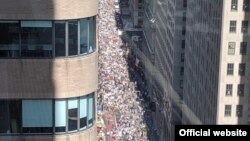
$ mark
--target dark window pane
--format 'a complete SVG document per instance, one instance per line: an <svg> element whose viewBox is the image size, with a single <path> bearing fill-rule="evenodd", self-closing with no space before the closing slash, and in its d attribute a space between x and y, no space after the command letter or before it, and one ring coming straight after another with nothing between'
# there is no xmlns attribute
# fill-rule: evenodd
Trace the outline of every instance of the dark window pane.
<svg viewBox="0 0 250 141"><path fill-rule="evenodd" d="M10 133L10 126L9 124L10 120L9 122L10 117L8 109L8 101L6 100L1 100L0 103L0 133Z"/></svg>
<svg viewBox="0 0 250 141"><path fill-rule="evenodd" d="M83 128L87 126L87 117L83 117L85 118L80 118L80 128Z"/></svg>
<svg viewBox="0 0 250 141"><path fill-rule="evenodd" d="M88 53L88 21L87 19L83 19L81 20L80 21L80 54L83 54Z"/></svg>
<svg viewBox="0 0 250 141"><path fill-rule="evenodd" d="M77 130L78 114L78 100L76 99L72 99L68 100L68 131L70 131Z"/></svg>
<svg viewBox="0 0 250 141"><path fill-rule="evenodd" d="M19 57L19 52L20 48L19 43L20 39L19 38L19 23L17 22L8 22L0 21L0 57Z"/></svg>
<svg viewBox="0 0 250 141"><path fill-rule="evenodd" d="M93 17L89 19L89 51L90 53L94 51L95 51L96 46L96 42L95 37L96 39L96 34L95 29L96 31L95 25L96 27L95 22L95 18Z"/></svg>
<svg viewBox="0 0 250 141"><path fill-rule="evenodd" d="M55 127L55 132L65 132L66 131L66 127Z"/></svg>
<svg viewBox="0 0 250 141"><path fill-rule="evenodd" d="M23 129L23 133L52 133L53 129L52 127L23 127L22 131Z"/></svg>
<svg viewBox="0 0 250 141"><path fill-rule="evenodd" d="M22 53L22 57L52 57L52 22L50 21L21 21L21 43Z"/></svg>
<svg viewBox="0 0 250 141"><path fill-rule="evenodd" d="M61 22L59 23L55 23L55 55L56 57L61 56L65 56L65 51L66 53L65 48L65 22Z"/></svg>
<svg viewBox="0 0 250 141"><path fill-rule="evenodd" d="M21 133L21 116L22 118L21 114L22 116L21 107L21 100L10 100L9 103L9 107L10 119L11 133Z"/></svg>
<svg viewBox="0 0 250 141"><path fill-rule="evenodd" d="M0 133L20 133L21 131L21 101L17 100L0 100Z"/></svg>
<svg viewBox="0 0 250 141"><path fill-rule="evenodd" d="M73 55L77 55L78 43L78 21L69 21L68 24L68 44L69 56Z"/></svg>

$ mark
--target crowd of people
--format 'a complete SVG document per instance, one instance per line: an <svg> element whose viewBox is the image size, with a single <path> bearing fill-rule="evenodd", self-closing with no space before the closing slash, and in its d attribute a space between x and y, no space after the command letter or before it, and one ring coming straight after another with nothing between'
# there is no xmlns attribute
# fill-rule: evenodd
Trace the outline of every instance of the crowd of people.
<svg viewBox="0 0 250 141"><path fill-rule="evenodd" d="M117 15L114 6L114 0L100 0L99 7L98 24L99 30L98 34L99 38L99 81L98 92L97 105L103 107L102 114L98 114L98 120L103 119L106 126L110 122L106 120L108 116L113 115L115 116L114 126L110 129L105 128L105 126L98 128L99 140L107 140L107 136L113 140L118 141L148 141L148 128L146 123L147 117L145 115L148 111L144 101L143 96L147 93L145 89L142 91L138 90L138 82L140 83L140 87L146 84L140 79L141 75L137 75L136 69L135 69L129 64L128 57L128 50L127 43L119 37L118 32L116 17ZM135 81L135 79L141 80L139 81Z"/></svg>

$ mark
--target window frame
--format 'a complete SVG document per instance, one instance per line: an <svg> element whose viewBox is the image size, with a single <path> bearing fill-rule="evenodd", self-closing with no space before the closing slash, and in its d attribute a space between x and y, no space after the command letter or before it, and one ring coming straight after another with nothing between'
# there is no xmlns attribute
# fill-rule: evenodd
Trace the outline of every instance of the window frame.
<svg viewBox="0 0 250 141"><path fill-rule="evenodd" d="M231 117L232 115L232 105L228 105L230 104L226 105L225 104L224 111L224 117Z"/></svg>
<svg viewBox="0 0 250 141"><path fill-rule="evenodd" d="M237 11L238 9L238 0L231 0L231 11Z"/></svg>
<svg viewBox="0 0 250 141"><path fill-rule="evenodd" d="M235 20L230 20L229 31L229 33L237 33L237 21Z"/></svg>
<svg viewBox="0 0 250 141"><path fill-rule="evenodd" d="M241 42L240 45L240 54L242 55L246 55L247 54L247 50L248 42Z"/></svg>
<svg viewBox="0 0 250 141"><path fill-rule="evenodd" d="M236 42L228 42L228 55L235 55Z"/></svg>
<svg viewBox="0 0 250 141"><path fill-rule="evenodd" d="M245 84L238 84L237 90L237 94L239 97L243 97L244 96L245 88Z"/></svg>
<svg viewBox="0 0 250 141"><path fill-rule="evenodd" d="M19 36L18 35L19 45L18 43L19 50L18 57L17 55L13 56L0 56L0 59L16 58L27 59L46 59L72 57L87 55L94 53L97 49L96 28L97 30L96 23L96 16L91 16L93 17L88 17L79 19L63 20L33 20L31 21L37 22L48 21L52 23L51 39L52 44L51 42L52 49L51 52L49 56L35 56L37 55L22 56L22 50L23 52L22 45L22 38L21 33L22 35L21 28L21 22L25 22L30 20L0 20L0 22L8 22L12 23L14 22L18 24L18 28L19 28L18 32ZM64 23L65 27L65 41L64 43L65 45L63 49L65 50L65 55L61 55L57 56L56 53L55 28L55 24L57 23ZM75 55L69 55L69 30L69 22L71 22L72 21L77 21L77 39L76 37L77 43L77 54ZM82 19L87 19L88 32L87 37L88 38L87 41L88 43L87 52L82 54L80 52L80 39L81 41L80 35L81 37L80 30L80 20ZM93 34L92 32L93 37L93 41L90 41L91 38L90 37L89 26L93 27ZM90 42L94 43L93 44L92 51L89 51L90 46ZM30 45L30 43L27 43L27 45ZM91 18L92 22L89 21ZM89 25L92 23L94 25Z"/></svg>
<svg viewBox="0 0 250 141"><path fill-rule="evenodd" d="M232 96L233 94L233 84L226 84L226 96Z"/></svg>
<svg viewBox="0 0 250 141"><path fill-rule="evenodd" d="M234 75L234 63L228 63L227 66L227 75Z"/></svg>
<svg viewBox="0 0 250 141"><path fill-rule="evenodd" d="M65 134L79 132L84 131L94 126L95 125L96 117L95 96L96 93L94 92L78 97L57 99L13 99L16 101L18 101L18 103L20 106L18 108L20 112L21 113L18 121L20 120L21 124L20 125L20 129L18 133L17 132L13 133L14 132L6 133L0 133L0 135L46 135L61 134ZM25 132L24 133L22 129L24 128L22 123L23 121L22 117L24 116L23 113L22 108L23 110L23 103L25 100L28 101L50 101L51 103L52 118L51 121L52 123L51 132L48 133L36 132L31 133ZM92 114L93 114L92 118L92 122L90 125L87 121L87 125L86 128L80 128L80 110L80 98L82 97L86 97L87 107L87 119L88 117L88 113L89 107L88 109L89 102L89 98L92 97L93 97L93 101ZM66 128L65 132L56 132L55 128L56 128L55 122L56 118L56 112L55 114L56 108L56 102L57 100L60 101L65 101L65 107L64 107L66 111ZM77 105L78 110L78 114L77 121L78 119L77 126L77 130L71 131L68 130L68 101L72 99L76 99L77 101L78 107ZM11 99L12 100L6 100L7 102L13 100ZM6 99L0 99L0 101L4 100ZM12 123L8 123L10 127L10 125ZM34 127L37 128L41 128L39 127ZM34 106L30 106L28 107L32 107ZM48 122L47 120L46 122Z"/></svg>

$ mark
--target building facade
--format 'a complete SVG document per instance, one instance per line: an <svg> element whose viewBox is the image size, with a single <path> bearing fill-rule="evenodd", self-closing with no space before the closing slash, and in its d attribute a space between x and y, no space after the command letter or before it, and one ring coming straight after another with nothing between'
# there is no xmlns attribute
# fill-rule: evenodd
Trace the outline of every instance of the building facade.
<svg viewBox="0 0 250 141"><path fill-rule="evenodd" d="M150 100L156 105L155 116L154 114L156 127L159 134L159 140L167 140L172 139L171 129L176 124L249 124L250 117L249 106L249 83L247 77L249 73L248 67L249 65L248 49L249 31L249 0L177 0L173 1L169 0L162 0L154 1L144 0L143 30L142 45L135 49L136 54L142 65L150 92Z"/></svg>
<svg viewBox="0 0 250 141"><path fill-rule="evenodd" d="M97 88L98 60L96 32L96 16L98 12L98 0L46 0L42 1L26 0L21 1L11 0L0 0L5 4L0 6L0 72L1 70L0 79L0 140L9 141L18 141L22 140L29 141L78 141L82 140L87 141L95 141L97 137L95 121L95 96Z"/></svg>
<svg viewBox="0 0 250 141"><path fill-rule="evenodd" d="M175 39L174 40L175 32L175 18L176 0L165 0L157 1L145 0L144 2L143 28L142 45L135 49L136 55L139 59L144 72L147 85L149 92L150 99L150 103L156 107L152 110L154 114L152 115L154 120L154 125L156 129L157 136L155 140L165 141L170 140L174 140L174 125L181 120L180 113L180 109L179 103L180 97L176 92L173 86L174 72L174 57L175 49L174 45ZM175 107L179 108L177 111Z"/></svg>
<svg viewBox="0 0 250 141"><path fill-rule="evenodd" d="M249 0L195 0L188 0L187 5L187 21L186 46L185 53L183 103L183 116L183 123L192 124L249 124L249 83L248 79L249 69L249 59L248 55L249 37L249 30L248 25L250 17L249 16Z"/></svg>

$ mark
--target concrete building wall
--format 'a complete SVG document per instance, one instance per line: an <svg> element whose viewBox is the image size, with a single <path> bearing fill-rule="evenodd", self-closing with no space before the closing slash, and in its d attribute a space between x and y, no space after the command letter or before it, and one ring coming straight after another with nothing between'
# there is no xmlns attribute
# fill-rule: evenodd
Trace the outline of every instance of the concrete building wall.
<svg viewBox="0 0 250 141"><path fill-rule="evenodd" d="M174 61L173 66L174 64L173 71L173 78L174 76L173 82L173 86L175 91L181 96L182 96L183 85L184 67L184 59L182 59L182 55L183 57L185 53L185 43L186 17L186 7L183 6L185 6L184 3L185 0L176 0L177 5L176 3L175 18L175 26L174 45L174 49L173 53Z"/></svg>
<svg viewBox="0 0 250 141"><path fill-rule="evenodd" d="M249 67L249 60L250 62L249 53L248 49L246 55L242 55L240 52L241 46L241 42L247 42L247 46L249 49L249 27L248 29L248 33L242 33L241 29L243 20L249 21L250 17L249 12L245 12L243 9L243 0L238 0L237 10L231 10L231 1L224 0L223 10L222 29L221 51L220 56L221 54L220 61L220 71L218 95L218 107L217 124L248 124L249 104L249 72L250 74ZM239 63L246 63L246 69L245 76L239 75ZM234 71L233 75L227 75L227 63L234 63ZM230 28L230 21L234 20L237 22L236 27L236 32L231 34L229 30ZM236 46L235 47L235 54L229 54L229 42L234 42ZM244 84L244 95L239 97L238 93L238 84ZM231 83L232 87L232 95L227 97L226 92L226 85ZM237 117L237 105L243 105L243 112L242 117ZM225 116L225 105L231 105L231 116Z"/></svg>
<svg viewBox="0 0 250 141"><path fill-rule="evenodd" d="M158 137L159 141L174 140L173 134L174 124L173 120L177 117L173 108L174 104L173 100L176 95L173 90L172 82L173 74L173 52L174 20L175 4L175 0L171 0L153 1L147 0L149 1L145 1L145 9L143 25L144 33L142 52L141 59L145 67L145 72L150 73L145 75L147 83L150 88L150 93L151 101L156 104L156 110L154 116L154 122L157 129Z"/></svg>
<svg viewBox="0 0 250 141"><path fill-rule="evenodd" d="M202 1L198 0L187 0L187 7L186 41L185 54L185 61L184 66L185 70L184 75L183 103L183 124L215 124L216 122L217 111L218 83L218 78L220 51L221 29L221 25L222 11L223 1L219 0L206 0ZM195 116L195 120L193 120Z"/></svg>
<svg viewBox="0 0 250 141"><path fill-rule="evenodd" d="M97 87L97 75L98 71L97 62L97 51L89 55L76 57L52 59L0 59L0 67L1 75L0 73L1 83L0 88L1 92L0 99L17 98L65 98L82 96L90 93L96 91Z"/></svg>
<svg viewBox="0 0 250 141"><path fill-rule="evenodd" d="M22 19L26 19L26 20L30 19L32 20L45 19L50 20L48 19L59 20L76 19L80 18L89 17L96 15L98 12L98 1L96 0L21 0L23 1L17 0L1 0L0 3L1 3L0 8L0 19L15 19L13 20Z"/></svg>

